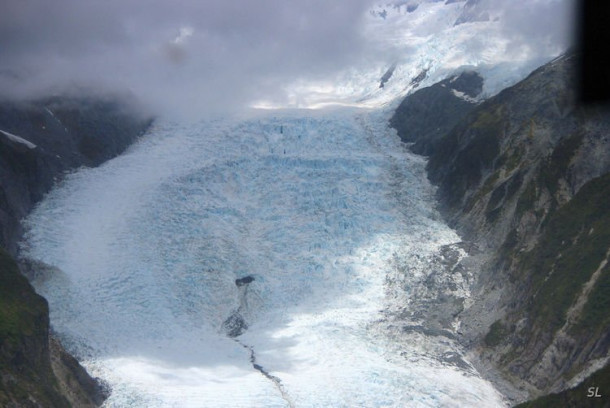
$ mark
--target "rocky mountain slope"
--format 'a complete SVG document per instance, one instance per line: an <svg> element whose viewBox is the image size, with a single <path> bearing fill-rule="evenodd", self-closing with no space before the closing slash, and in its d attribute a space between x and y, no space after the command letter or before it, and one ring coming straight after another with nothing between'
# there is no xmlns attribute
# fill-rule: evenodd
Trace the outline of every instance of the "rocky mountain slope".
<svg viewBox="0 0 610 408"><path fill-rule="evenodd" d="M477 258L482 265L473 291L475 298L466 300L460 314L462 342L479 356L481 365L499 372L514 385L532 396L565 390L607 364L610 346L610 200L610 110L599 107L576 106L574 99L575 54L568 53L536 70L523 81L482 103L466 105L447 93L440 103L434 98L441 88L421 90L407 97L391 121L403 140L414 143L415 151L429 155L428 173L431 181L438 185L438 195L445 217L478 252ZM450 131L438 127L448 113L438 106L454 106ZM428 111L410 115L409 105Z"/></svg>
<svg viewBox="0 0 610 408"><path fill-rule="evenodd" d="M581 107L574 104L574 54L567 54L536 70L523 81L481 104L477 100L482 88L481 76L467 71L409 95L397 110L391 123L415 152L429 156L429 177L438 187L438 195L445 218L461 233L475 259L469 265L480 265L472 299L462 299L457 311L461 324L459 338L479 359L479 366L495 371L531 397L557 392L526 406L580 406L579 397L595 406L608 406L608 360L610 345L610 265L610 111L600 107ZM95 166L124 150L151 122L114 101L55 98L29 103L0 103L0 242L5 249L0 251L0 406L97 406L104 398L104 391L49 334L48 307L45 300L35 293L13 260L21 230L19 222L66 171L82 165ZM602 397L591 402L584 394L592 387L601 387Z"/></svg>
<svg viewBox="0 0 610 408"><path fill-rule="evenodd" d="M580 384L562 392L554 393L540 397L534 400L517 405L516 408L553 408L557 407L568 408L597 408L610 406L610 403L604 390L610 382L610 366L607 366L597 371Z"/></svg>
<svg viewBox="0 0 610 408"><path fill-rule="evenodd" d="M476 106L476 98L482 91L483 79L477 72L467 71L457 75L453 76L431 86L420 90L412 94L403 100L391 120L391 126L397 130L404 142L412 143L411 150L418 154L431 155L439 145L443 137L463 118ZM412 129L418 129L415 133Z"/></svg>
<svg viewBox="0 0 610 408"><path fill-rule="evenodd" d="M14 254L16 247L16 241L21 232L19 222L65 172L80 166L96 166L122 152L148 126L149 120L124 103L111 99L84 99L55 97L33 102L0 102L0 244Z"/></svg>
<svg viewBox="0 0 610 408"><path fill-rule="evenodd" d="M95 166L120 153L148 128L150 120L125 104L109 99L83 99L57 97L33 102L0 102L0 246L0 359L0 407L81 407L98 406L104 401L106 391L90 377L74 358L64 351L58 341L49 335L49 315L47 301L36 293L14 260L21 231L20 221L56 182L60 180L65 172L80 166Z"/></svg>

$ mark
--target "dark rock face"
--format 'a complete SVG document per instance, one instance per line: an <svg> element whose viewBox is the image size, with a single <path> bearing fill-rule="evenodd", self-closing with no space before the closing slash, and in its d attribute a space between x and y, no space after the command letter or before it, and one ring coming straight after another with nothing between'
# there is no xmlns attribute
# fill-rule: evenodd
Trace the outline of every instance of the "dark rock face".
<svg viewBox="0 0 610 408"><path fill-rule="evenodd" d="M12 258L17 253L17 243L22 234L20 221L66 172L80 166L95 166L119 154L147 129L152 120L135 113L125 105L112 100L61 98L56 97L34 102L18 102L0 101L0 247L0 349L0 407L98 407L107 396L107 391L91 378L75 359L66 352L57 341L49 337L49 319L47 302L37 294L20 271Z"/></svg>
<svg viewBox="0 0 610 408"><path fill-rule="evenodd" d="M483 79L475 72L465 72L459 75L448 78L432 86L417 91L406 98L399 106L391 120L391 126L397 129L399 135L404 142L413 143L411 150L416 153L424 155L430 155L434 152L441 138L445 136L466 114L473 110L476 104L471 98L478 96L482 91Z"/></svg>
<svg viewBox="0 0 610 408"><path fill-rule="evenodd" d="M66 171L82 166L96 166L125 150L150 125L150 119L135 113L127 107L116 101L80 99L52 98L46 100L16 103L0 101L0 130L15 135L37 146L33 149L27 148L24 144L12 141L4 134L0 132L0 244L13 253L17 250L16 244L21 234L20 221Z"/></svg>
<svg viewBox="0 0 610 408"><path fill-rule="evenodd" d="M411 80L410 84L413 88L414 89L418 87L421 83L427 76L428 69L424 69L415 77Z"/></svg>
<svg viewBox="0 0 610 408"><path fill-rule="evenodd" d="M99 407L108 396L108 390L90 376L74 357L70 356L56 339L49 337L49 323L48 306L46 300L37 294L27 280L20 272L14 260L4 249L0 248L0 407Z"/></svg>
<svg viewBox="0 0 610 408"><path fill-rule="evenodd" d="M19 271L15 262L7 252L0 247L0 405L4 407L10 406L55 407L70 407L69 402L60 392L54 378L49 357L49 323L48 306L45 299L37 295L27 280Z"/></svg>
<svg viewBox="0 0 610 408"><path fill-rule="evenodd" d="M249 327L243 314L248 312L248 294L249 284L255 280L254 276L249 275L244 277L236 279L235 283L238 288L238 293L239 307L222 323L222 330L230 337L237 337L244 333Z"/></svg>
<svg viewBox="0 0 610 408"><path fill-rule="evenodd" d="M392 64L380 79L380 83L379 88L384 88L384 87L387 82L392 76L396 68L396 64Z"/></svg>
<svg viewBox="0 0 610 408"><path fill-rule="evenodd" d="M237 311L232 314L223 322L222 327L224 332L230 337L237 337L244 333L247 330L248 326L243 316Z"/></svg>
<svg viewBox="0 0 610 408"><path fill-rule="evenodd" d="M515 408L537 408L560 407L589 408L605 408L610 406L610 394L603 390L607 390L610 386L610 366L606 366L605 368L601 369L578 385L567 390L538 398L535 400L517 405Z"/></svg>
<svg viewBox="0 0 610 408"><path fill-rule="evenodd" d="M235 282L236 286L240 287L248 284L254 281L255 280L253 276L247 275L249 276L244 276L246 277L236 279Z"/></svg>
<svg viewBox="0 0 610 408"><path fill-rule="evenodd" d="M477 256L482 264L473 287L473 304L460 313L462 342L481 357L481 366L495 368L508 380L533 396L564 390L578 379L586 378L610 352L610 147L610 109L598 107L580 107L575 104L574 68L575 54L569 53L534 71L529 77L477 106L455 119L450 129L436 133L430 130L446 117L437 111L446 101L419 104L422 118L416 119L413 108L398 110L392 121L398 131L403 140L415 142L414 151L429 153L428 173L430 180L439 186L437 192L442 211L450 224L458 229L461 235L484 251ZM403 105L412 107L415 94L407 97ZM432 135L423 142L411 135Z"/></svg>
<svg viewBox="0 0 610 408"><path fill-rule="evenodd" d="M453 76L443 81L439 84L443 85L458 92L464 93L467 97L473 98L477 97L482 92L484 79L475 71L465 71L459 75Z"/></svg>
<svg viewBox="0 0 610 408"><path fill-rule="evenodd" d="M57 339L51 337L50 345L51 357L51 366L60 388L61 393L65 395L73 407L100 407L110 394L110 389L108 385L98 379L92 378L74 357L67 353Z"/></svg>

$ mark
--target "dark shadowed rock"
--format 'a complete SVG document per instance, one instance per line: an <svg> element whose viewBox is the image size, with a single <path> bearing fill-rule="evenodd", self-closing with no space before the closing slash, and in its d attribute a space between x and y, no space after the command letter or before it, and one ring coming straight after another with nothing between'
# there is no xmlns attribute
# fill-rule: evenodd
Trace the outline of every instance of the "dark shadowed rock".
<svg viewBox="0 0 610 408"><path fill-rule="evenodd" d="M13 260L22 231L20 222L67 171L82 166L96 166L122 152L148 128L152 120L141 115L127 105L116 100L106 99L71 98L54 97L43 100L26 102L0 101L0 336L0 407L98 407L108 395L108 390L91 378L77 360L70 356L57 341L50 338L48 307L45 299L36 294ZM36 275L38 271L30 270L30 275Z"/></svg>
<svg viewBox="0 0 610 408"><path fill-rule="evenodd" d="M20 273L16 264L12 258L4 249L0 248L0 407L17 406L70 407L69 402L61 392L56 382L50 362L49 339L49 323L48 306L46 300L37 294L24 276ZM30 405L30 399L38 400L38 405Z"/></svg>
<svg viewBox="0 0 610 408"><path fill-rule="evenodd" d="M222 327L223 329L229 337L237 337L244 333L247 330L248 326L245 320L241 314L237 310L223 322Z"/></svg>
<svg viewBox="0 0 610 408"><path fill-rule="evenodd" d="M379 88L384 88L384 87L387 82L392 76L396 68L396 64L394 62L388 69L381 78Z"/></svg>
<svg viewBox="0 0 610 408"><path fill-rule="evenodd" d="M411 85L413 89L417 88L420 84L427 76L428 69L424 69L415 77L411 80L410 85Z"/></svg>
<svg viewBox="0 0 610 408"><path fill-rule="evenodd" d="M483 78L475 72L469 71L451 77L429 87L421 89L406 97L397 109L390 122L404 142L413 143L411 150L417 154L429 155L435 152L441 139L468 113L477 105L473 99L482 92ZM423 71L418 77L425 78L427 71Z"/></svg>
<svg viewBox="0 0 610 408"><path fill-rule="evenodd" d="M143 116L134 109L118 101L108 100L65 98L55 97L31 102L20 102L0 101L0 135L0 244L14 254L17 249L16 244L22 233L19 222L67 171L82 166L94 167L121 153L141 135L151 123L151 118ZM36 146L28 149L25 143L17 143L7 137L6 132Z"/></svg>
<svg viewBox="0 0 610 408"><path fill-rule="evenodd" d="M255 280L253 276L249 275L244 277L236 279L235 282L236 286L240 287L248 284L254 281Z"/></svg>

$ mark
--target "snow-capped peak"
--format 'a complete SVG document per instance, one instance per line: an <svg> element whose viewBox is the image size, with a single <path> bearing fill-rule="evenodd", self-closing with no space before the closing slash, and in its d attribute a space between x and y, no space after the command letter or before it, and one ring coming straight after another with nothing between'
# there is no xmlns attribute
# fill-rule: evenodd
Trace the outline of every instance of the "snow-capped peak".
<svg viewBox="0 0 610 408"><path fill-rule="evenodd" d="M531 41L526 38L508 34L506 23L502 17L506 10L491 0L445 1L423 0L402 0L378 4L371 8L365 20L363 36L368 39L368 57L357 66L349 67L323 82L301 79L288 85L286 89L289 107L315 108L333 104L371 107L387 105L420 87L428 86L465 69L477 71L483 76L485 83L481 98L489 97L520 80L532 70L558 55L563 49L555 44ZM262 100L256 107L278 107Z"/></svg>

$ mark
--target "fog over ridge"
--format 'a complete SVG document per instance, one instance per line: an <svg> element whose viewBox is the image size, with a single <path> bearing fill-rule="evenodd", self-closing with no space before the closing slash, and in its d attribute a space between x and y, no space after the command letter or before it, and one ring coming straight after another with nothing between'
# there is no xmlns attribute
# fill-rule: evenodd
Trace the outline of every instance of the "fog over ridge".
<svg viewBox="0 0 610 408"><path fill-rule="evenodd" d="M291 103L285 86L300 81L331 80L347 68L389 64L396 58L367 27L372 17L369 11L375 7L394 9L405 1L337 0L331 2L316 0L286 2L279 0L239 1L230 2L185 0L172 2L165 0L138 1L100 0L6 0L0 15L0 95L29 97L81 86L131 92L160 109L214 111L241 108L262 97L280 106ZM549 47L566 45L565 22L572 0L533 0L523 1L481 0L478 7L492 11L492 16L501 16L497 23L513 51L529 47L529 53L548 53ZM406 2L423 4L408 17L419 18L433 0ZM406 59L410 44L400 44L392 52ZM426 22L427 32L445 28L431 20ZM445 7L464 7L462 2Z"/></svg>

